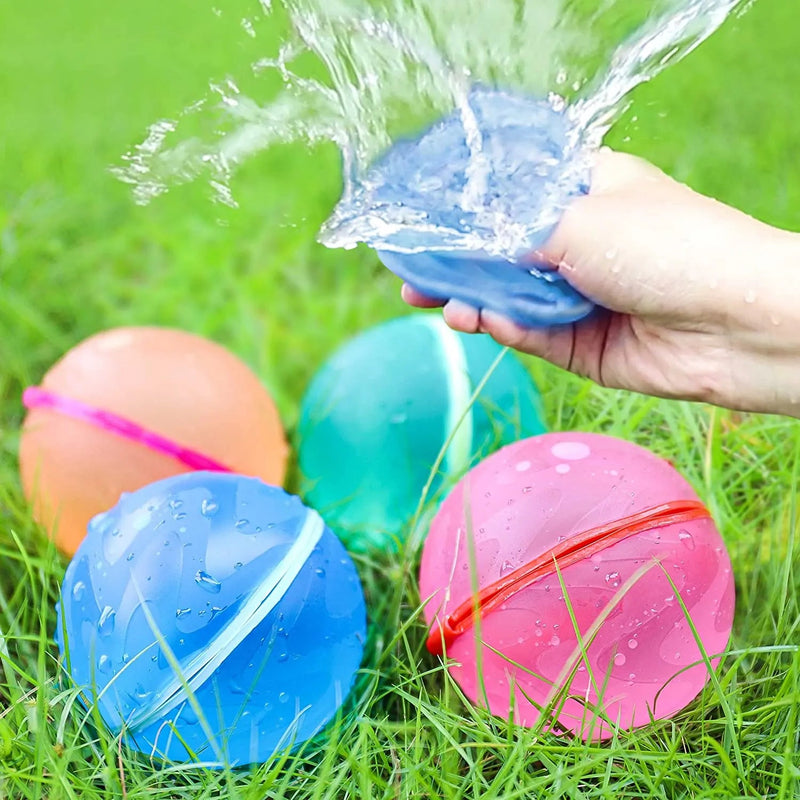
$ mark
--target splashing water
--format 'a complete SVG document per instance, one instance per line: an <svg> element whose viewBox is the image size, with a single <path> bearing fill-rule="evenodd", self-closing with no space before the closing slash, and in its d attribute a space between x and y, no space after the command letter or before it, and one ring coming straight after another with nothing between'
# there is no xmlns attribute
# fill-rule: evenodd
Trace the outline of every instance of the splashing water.
<svg viewBox="0 0 800 800"><path fill-rule="evenodd" d="M144 204L178 184L205 177L216 201L236 206L229 184L234 170L247 159L273 145L297 141L335 143L343 154L343 198L320 234L327 246L352 247L363 241L378 249L410 250L402 235L411 228L435 238L440 249L481 250L515 259L536 233L551 225L566 204L578 172L588 170L585 156L598 146L611 125L624 109L627 93L691 51L717 29L732 11L745 6L750 0L394 0L260 0L260 13L241 22L247 36L257 36L260 28L286 23L287 33L277 52L255 61L251 71L257 79L280 76L280 91L263 103L244 95L233 78L211 85L211 94L183 111L176 120L159 120L113 173L133 186L135 201ZM376 178L371 169L392 144L447 114L456 116L468 151L463 184L453 202L470 223L457 230L414 219L406 211L375 201ZM517 134L535 144L542 124L556 124L560 129L558 162L575 166L569 177L544 175L540 201L533 210L521 207L531 199L520 177L513 192L514 176L536 168L543 149L532 145L528 164L509 165L509 157L524 160L526 156L484 143L486 109L477 86L506 89L519 112ZM510 179L500 183L506 200L486 215L491 184L500 174ZM198 123L210 131L187 135L185 129Z"/></svg>

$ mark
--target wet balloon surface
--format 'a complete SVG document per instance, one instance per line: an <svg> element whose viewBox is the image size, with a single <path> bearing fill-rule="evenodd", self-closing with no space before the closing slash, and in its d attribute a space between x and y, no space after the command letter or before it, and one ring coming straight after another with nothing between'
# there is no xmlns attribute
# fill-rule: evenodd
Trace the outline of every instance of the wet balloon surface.
<svg viewBox="0 0 800 800"><path fill-rule="evenodd" d="M469 336L451 331L440 318L427 314L412 314L375 327L350 340L330 357L314 378L303 399L298 434L298 456L304 499L318 510L351 547L360 551L395 547L395 541L407 535L421 501L426 510L434 503L442 486L503 443L544 431L538 391L521 363L510 352L503 356L472 406L471 396L503 349L486 336ZM437 468L438 455L448 440L449 444ZM430 478L431 486L427 496L422 495Z"/></svg>
<svg viewBox="0 0 800 800"><path fill-rule="evenodd" d="M603 546L581 550L568 561L562 555L532 580L519 582L491 610L482 610L478 625L471 615L467 628L446 647L452 673L472 701L483 705L485 696L492 712L531 727L539 721L541 706L557 703L557 727L588 738L608 737L617 723L623 730L675 714L697 696L709 677L704 655L715 665L730 636L734 606L733 576L726 549L710 515L697 514L688 521L645 523L643 529ZM634 444L599 435L574 433L539 436L508 446L473 469L443 503L426 542L420 573L420 588L434 637L458 607L473 598L472 580L481 588L502 585L504 577L549 554L569 552L569 543L588 530L606 530L621 519L645 517L668 503L694 509L701 507L691 486L666 462ZM474 546L477 575L470 568L470 550ZM704 645L699 649L694 630Z"/></svg>
<svg viewBox="0 0 800 800"><path fill-rule="evenodd" d="M74 682L96 703L106 724L114 731L125 727L125 738L135 749L159 757L236 765L264 761L277 750L297 745L318 733L335 714L351 688L361 660L366 633L365 608L360 582L350 557L319 517L295 498L256 479L201 472L160 481L123 498L113 510L95 518L64 579L56 636Z"/></svg>

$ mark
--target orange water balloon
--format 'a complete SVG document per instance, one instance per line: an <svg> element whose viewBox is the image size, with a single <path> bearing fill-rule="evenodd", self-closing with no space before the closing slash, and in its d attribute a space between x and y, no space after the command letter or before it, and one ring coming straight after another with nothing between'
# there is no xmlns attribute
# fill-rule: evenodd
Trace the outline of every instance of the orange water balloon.
<svg viewBox="0 0 800 800"><path fill-rule="evenodd" d="M202 467L257 477L272 485L283 484L288 452L284 431L274 402L255 374L238 358L218 344L183 331L153 327L116 328L93 336L73 348L48 371L39 387L26 391L25 402L28 409L20 441L19 461L23 488L32 505L35 519L44 526L62 550L71 556L84 538L90 518L116 505L121 495L170 476Z"/></svg>

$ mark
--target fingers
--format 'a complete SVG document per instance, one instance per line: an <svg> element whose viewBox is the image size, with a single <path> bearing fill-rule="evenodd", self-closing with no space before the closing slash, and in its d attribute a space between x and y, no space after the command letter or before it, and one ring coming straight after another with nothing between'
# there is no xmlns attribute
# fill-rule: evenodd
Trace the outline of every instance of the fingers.
<svg viewBox="0 0 800 800"><path fill-rule="evenodd" d="M401 290L401 296L404 302L412 306L420 308L436 308L445 305L446 301L433 298L423 294L413 287L404 283Z"/></svg>
<svg viewBox="0 0 800 800"><path fill-rule="evenodd" d="M477 309L462 302L457 300L451 300L444 306L443 313L444 319L448 326L456 330L467 333L476 333L480 332L481 312Z"/></svg>
<svg viewBox="0 0 800 800"><path fill-rule="evenodd" d="M520 326L502 315L486 310L481 311L458 300L441 301L430 298L422 294L408 284L404 284L401 293L403 300L411 305L421 308L434 308L443 306L443 317L447 325L455 330L466 333L487 333L501 345L508 346L523 352L543 358L565 369L571 369L574 355L574 326L560 326L553 328L541 328L531 329Z"/></svg>
<svg viewBox="0 0 800 800"><path fill-rule="evenodd" d="M632 186L639 186L644 183L651 183L664 181L669 179L659 168L639 157L624 153L614 151L607 147L603 147L597 153L594 160L592 172L590 194L594 195L611 193Z"/></svg>
<svg viewBox="0 0 800 800"><path fill-rule="evenodd" d="M564 369L571 369L573 365L575 338L573 325L565 325L543 328L525 328L502 316L490 311L483 311L480 315L479 330L488 334L500 344L544 359Z"/></svg>

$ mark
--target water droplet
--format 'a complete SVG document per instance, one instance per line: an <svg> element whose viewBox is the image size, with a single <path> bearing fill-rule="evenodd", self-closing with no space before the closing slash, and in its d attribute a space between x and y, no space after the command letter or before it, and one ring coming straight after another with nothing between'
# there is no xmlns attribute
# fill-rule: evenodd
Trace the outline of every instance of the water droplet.
<svg viewBox="0 0 800 800"><path fill-rule="evenodd" d="M183 708L180 714L180 721L185 723L189 725L195 725L200 721L191 706L187 703Z"/></svg>
<svg viewBox="0 0 800 800"><path fill-rule="evenodd" d="M531 466L531 461L522 461L517 463L515 469L519 472L523 472L529 470Z"/></svg>
<svg viewBox="0 0 800 800"><path fill-rule="evenodd" d="M243 567L243 563L241 561L237 561L234 565L234 569L237 570L242 568Z"/></svg>
<svg viewBox="0 0 800 800"><path fill-rule="evenodd" d="M568 441L558 443L551 448L552 454L557 458L568 461L573 460L581 460L589 456L591 453L589 446L582 442Z"/></svg>
<svg viewBox="0 0 800 800"><path fill-rule="evenodd" d="M626 662L626 656L621 653L617 653L614 658L614 664L617 666L623 666Z"/></svg>
<svg viewBox="0 0 800 800"><path fill-rule="evenodd" d="M525 494L530 493L533 489L533 487L531 486L527 486L523 488L522 492Z"/></svg>
<svg viewBox="0 0 800 800"><path fill-rule="evenodd" d="M396 425L404 424L407 420L407 413L397 413L390 417L390 423Z"/></svg>
<svg viewBox="0 0 800 800"><path fill-rule="evenodd" d="M110 636L114 630L116 612L111 606L107 605L102 610L98 623L98 631L101 636L106 637Z"/></svg>
<svg viewBox="0 0 800 800"><path fill-rule="evenodd" d="M195 576L195 582L204 590L211 593L219 593L221 587L221 583L207 573L201 570L198 570Z"/></svg>
<svg viewBox="0 0 800 800"><path fill-rule="evenodd" d="M543 633L540 627L535 630L535 636L538 637L542 637Z"/></svg>
<svg viewBox="0 0 800 800"><path fill-rule="evenodd" d="M191 607L182 608L176 609L176 618L181 618L191 613Z"/></svg>
<svg viewBox="0 0 800 800"><path fill-rule="evenodd" d="M563 464L558 464L555 468L556 473L563 475L569 473L571 469L569 465L565 463L561 463Z"/></svg>
<svg viewBox="0 0 800 800"><path fill-rule="evenodd" d="M693 538L690 532L684 529L679 532L679 538L686 548L690 550L695 550L695 543Z"/></svg>
<svg viewBox="0 0 800 800"><path fill-rule="evenodd" d="M501 565L500 574L504 575L513 570L514 568L514 564L506 559Z"/></svg>
<svg viewBox="0 0 800 800"><path fill-rule="evenodd" d="M72 597L76 602L80 602L83 598L85 594L86 586L83 581L77 581L74 585L72 591Z"/></svg>
<svg viewBox="0 0 800 800"><path fill-rule="evenodd" d="M278 696L278 699L280 703L286 703L289 699L289 695L285 692L280 692Z"/></svg>
<svg viewBox="0 0 800 800"><path fill-rule="evenodd" d="M111 660L109 656L105 654L100 656L98 663L98 670L103 673L108 673L111 668Z"/></svg>
<svg viewBox="0 0 800 800"><path fill-rule="evenodd" d="M137 684L134 690L134 699L141 702L148 699L152 695L152 691L145 688L141 683L137 683Z"/></svg>
<svg viewBox="0 0 800 800"><path fill-rule="evenodd" d="M204 499L201 504L201 514L206 517L211 517L215 515L219 509L218 503L213 500L209 499Z"/></svg>
<svg viewBox="0 0 800 800"><path fill-rule="evenodd" d="M319 568L315 569L315 573L318 577L323 578L325 577L326 573L324 569L325 568Z"/></svg>
<svg viewBox="0 0 800 800"><path fill-rule="evenodd" d="M620 586L621 582L620 576L618 572L614 571L609 573L605 575L605 580L607 584L613 588L617 588Z"/></svg>
<svg viewBox="0 0 800 800"><path fill-rule="evenodd" d="M131 552L126 556L126 561L131 562L134 558L134 554L135 553Z"/></svg>
<svg viewBox="0 0 800 800"><path fill-rule="evenodd" d="M752 304L756 301L757 297L755 291L749 290L745 295L744 299L746 304Z"/></svg>
<svg viewBox="0 0 800 800"><path fill-rule="evenodd" d="M555 635L553 635L548 643L552 646L559 646L561 641L559 636Z"/></svg>
<svg viewBox="0 0 800 800"><path fill-rule="evenodd" d="M285 627L279 627L277 631L278 635L282 637L283 638L287 638L288 640L289 634Z"/></svg>
<svg viewBox="0 0 800 800"><path fill-rule="evenodd" d="M284 652L284 653L279 654L278 659L277 659L279 663L284 663L289 660L288 659L288 654Z"/></svg>
<svg viewBox="0 0 800 800"><path fill-rule="evenodd" d="M618 250L611 248L613 249L610 249L605 252L605 256L607 260L612 260L618 257Z"/></svg>
<svg viewBox="0 0 800 800"><path fill-rule="evenodd" d="M638 642L637 640L632 638L628 642L628 647L632 650L636 649L638 646Z"/></svg>

